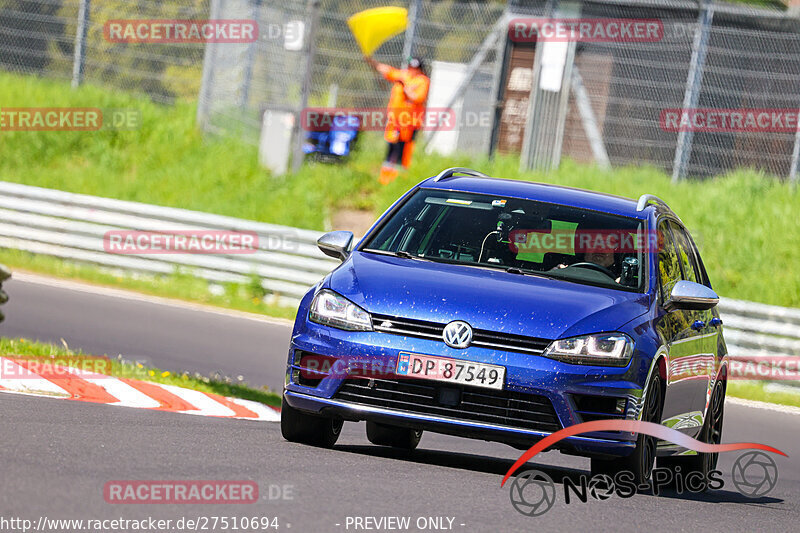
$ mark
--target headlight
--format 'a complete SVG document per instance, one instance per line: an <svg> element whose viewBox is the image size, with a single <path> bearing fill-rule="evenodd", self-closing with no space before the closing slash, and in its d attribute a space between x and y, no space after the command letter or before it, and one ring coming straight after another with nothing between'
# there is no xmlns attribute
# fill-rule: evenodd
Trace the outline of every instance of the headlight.
<svg viewBox="0 0 800 533"><path fill-rule="evenodd" d="M625 366L630 359L633 352L634 341L626 335L621 333L611 333L609 334L600 334L576 337L554 341L544 352L544 356L570 363L609 366Z"/></svg>
<svg viewBox="0 0 800 533"><path fill-rule="evenodd" d="M352 331L372 331L372 322L369 313L345 298L329 290L322 290L317 294L312 303L309 314L309 319L313 322L341 329Z"/></svg>

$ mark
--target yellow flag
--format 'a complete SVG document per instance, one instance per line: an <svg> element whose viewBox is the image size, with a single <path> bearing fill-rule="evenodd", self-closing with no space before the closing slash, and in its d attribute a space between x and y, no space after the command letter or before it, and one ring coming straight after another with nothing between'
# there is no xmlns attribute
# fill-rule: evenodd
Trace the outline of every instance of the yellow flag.
<svg viewBox="0 0 800 533"><path fill-rule="evenodd" d="M366 56L371 56L383 43L406 30L408 23L408 12L406 8L392 7L379 7L357 13L348 19L348 24L357 42Z"/></svg>

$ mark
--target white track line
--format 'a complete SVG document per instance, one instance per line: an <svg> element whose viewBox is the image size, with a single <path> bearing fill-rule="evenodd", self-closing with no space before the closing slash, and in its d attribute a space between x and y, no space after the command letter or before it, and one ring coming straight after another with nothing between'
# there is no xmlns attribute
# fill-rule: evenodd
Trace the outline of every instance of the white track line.
<svg viewBox="0 0 800 533"><path fill-rule="evenodd" d="M196 415L249 420L275 422L281 419L278 411L266 405L242 399L225 398L252 411L257 417L237 416L232 409L202 392L171 385L147 382L177 396L193 407L193 409L174 412ZM0 357L0 392L64 399L74 398L71 393L49 380L7 358ZM62 370L75 376L74 381L86 381L102 388L117 401L106 403L108 405L150 409L160 408L161 404L158 400L116 378L71 367L58 367Z"/></svg>
<svg viewBox="0 0 800 533"><path fill-rule="evenodd" d="M195 410L178 411L184 413L208 416L225 417L234 418L236 413L229 408L201 392L170 385L154 383L154 385L174 394L195 407Z"/></svg>
<svg viewBox="0 0 800 533"><path fill-rule="evenodd" d="M232 402L242 406L252 411L258 415L258 420L276 422L280 421L280 413L274 409L260 403L248 400L237 398L229 398ZM240 419L253 420L252 418L240 417L236 417Z"/></svg>
<svg viewBox="0 0 800 533"><path fill-rule="evenodd" d="M67 368L66 370L86 381L96 385L104 389L110 395L118 399L118 401L108 405L144 408L157 408L161 406L160 402L137 390L126 383L116 378L104 375L73 368Z"/></svg>
<svg viewBox="0 0 800 533"><path fill-rule="evenodd" d="M70 393L52 382L43 378L27 369L6 358L0 357L0 386L9 391L30 394L41 394L50 396L71 397Z"/></svg>
<svg viewBox="0 0 800 533"><path fill-rule="evenodd" d="M69 280L58 279L25 272L14 271L11 279L26 283L38 284L57 288L98 295L160 305L187 310L202 312L265 323L286 326L290 326L294 323L290 320L277 318L258 314L232 310L166 298L148 295L132 291L107 287Z"/></svg>

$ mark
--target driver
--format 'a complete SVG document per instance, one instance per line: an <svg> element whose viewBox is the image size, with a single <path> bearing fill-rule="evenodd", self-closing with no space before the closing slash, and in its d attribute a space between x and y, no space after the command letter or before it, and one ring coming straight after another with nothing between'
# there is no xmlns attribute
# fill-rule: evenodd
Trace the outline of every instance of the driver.
<svg viewBox="0 0 800 533"><path fill-rule="evenodd" d="M614 252L605 250L597 250L593 251L587 251L585 254L585 261L590 262L609 269L614 265L615 261Z"/></svg>
<svg viewBox="0 0 800 533"><path fill-rule="evenodd" d="M614 268L616 261L615 254L615 250L611 249L595 248L587 249L584 255L584 261L596 264L610 271L615 272ZM561 269L569 267L569 264L562 263L555 268L557 269ZM614 282L621 283L621 277L617 277Z"/></svg>

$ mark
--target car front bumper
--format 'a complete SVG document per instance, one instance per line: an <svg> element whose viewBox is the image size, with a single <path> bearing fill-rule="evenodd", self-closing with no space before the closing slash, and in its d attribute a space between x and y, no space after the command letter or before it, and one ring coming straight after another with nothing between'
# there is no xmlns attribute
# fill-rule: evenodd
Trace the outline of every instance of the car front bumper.
<svg viewBox="0 0 800 533"><path fill-rule="evenodd" d="M347 332L299 319L296 324L289 351L284 397L291 407L305 412L338 417L352 421L366 420L442 433L505 443L526 448L553 432L455 416L411 411L391 405L369 405L341 398L337 394L349 376L340 371L322 377L318 382L301 384L298 376L300 371L298 354L305 353L346 361L344 369L356 366L378 368L392 372L400 352L407 352L503 366L507 369L504 390L515 394L541 396L551 402L560 428L587 421L587 413L578 409L575 399L584 396L610 398L623 402L624 410L619 415L593 418L638 418L642 402L642 383L646 382L649 363L636 355L627 367L614 368L567 364L540 356L475 347L459 350L448 347L442 341L376 332ZM554 446L566 453L587 456L622 456L630 454L635 446L635 434L607 432L582 435L566 438Z"/></svg>

